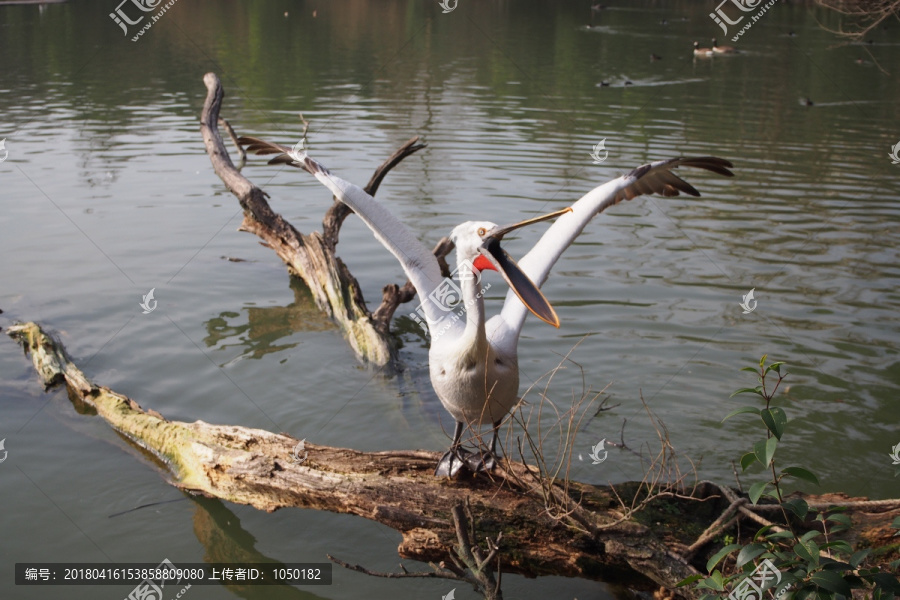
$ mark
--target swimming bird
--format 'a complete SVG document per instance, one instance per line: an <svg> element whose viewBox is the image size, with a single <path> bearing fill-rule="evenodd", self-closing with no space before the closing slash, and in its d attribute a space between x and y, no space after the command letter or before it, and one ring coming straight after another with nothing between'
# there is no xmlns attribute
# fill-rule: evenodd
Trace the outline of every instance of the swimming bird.
<svg viewBox="0 0 900 600"><path fill-rule="evenodd" d="M456 422L452 445L438 463L435 475L453 477L465 466L473 472L488 471L495 465L497 434L502 421L519 400L518 340L528 313L558 328L559 316L540 290L555 263L595 215L620 202L645 194L700 196L696 189L671 171L680 166L699 168L732 177L730 161L712 157L675 158L646 164L589 192L569 207L505 226L486 221L466 221L453 229L450 236L455 245L459 285L442 277L439 264L433 254L405 225L363 189L338 177L304 152L291 157L278 156L269 163L284 163L305 169L354 211L400 263L418 293L430 333L429 368L431 383L440 401ZM554 223L518 263L500 247L504 236L520 228L553 219ZM500 314L487 320L481 278L485 270L497 271L510 287ZM489 450L472 452L460 446L463 428L492 425ZM239 143L260 154L287 153L290 148L243 136ZM444 299L456 293L460 302L450 308Z"/></svg>
<svg viewBox="0 0 900 600"><path fill-rule="evenodd" d="M693 55L696 57L710 57L714 54L712 49L708 48L701 48L698 41L693 42Z"/></svg>
<svg viewBox="0 0 900 600"><path fill-rule="evenodd" d="M739 52L733 47L731 46L717 46L717 38L712 38L712 49L713 53L720 54L731 54Z"/></svg>
<svg viewBox="0 0 900 600"><path fill-rule="evenodd" d="M653 53L651 53L650 57L650 61L653 62L657 61L662 60L662 57Z"/></svg>

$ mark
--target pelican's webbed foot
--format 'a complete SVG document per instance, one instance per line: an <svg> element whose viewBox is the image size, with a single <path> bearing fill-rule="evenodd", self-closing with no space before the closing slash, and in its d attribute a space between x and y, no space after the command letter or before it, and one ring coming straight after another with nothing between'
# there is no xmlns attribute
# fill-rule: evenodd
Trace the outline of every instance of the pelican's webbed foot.
<svg viewBox="0 0 900 600"><path fill-rule="evenodd" d="M459 471L464 465L468 465L470 460L472 460L472 452L461 447L451 448L451 449L442 456L437 465L435 472L435 476L440 477L455 477Z"/></svg>
<svg viewBox="0 0 900 600"><path fill-rule="evenodd" d="M476 453L471 453L466 458L466 464L473 473L488 472L492 470L496 464L496 458L492 452L488 451L480 451Z"/></svg>

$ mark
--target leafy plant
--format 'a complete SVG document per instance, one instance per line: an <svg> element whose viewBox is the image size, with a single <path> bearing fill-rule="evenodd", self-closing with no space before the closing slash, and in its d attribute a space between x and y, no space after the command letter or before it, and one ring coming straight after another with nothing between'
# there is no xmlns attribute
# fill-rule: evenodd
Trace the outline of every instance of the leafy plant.
<svg viewBox="0 0 900 600"><path fill-rule="evenodd" d="M756 365L740 369L756 374L758 386L737 389L730 397L746 394L757 395L762 407L747 405L730 412L722 421L741 414L758 415L767 435L752 444L752 450L741 457L740 463L743 472L758 462L772 477L753 484L747 493L754 507L767 496L780 505L785 527L770 523L758 530L749 544L729 543L734 538L724 537L725 545L710 558L705 566L709 576L695 575L680 582L679 587L693 583L703 594L700 600L711 600L719 596L707 592L721 592L750 584L747 578L762 579L761 589L771 591L776 598L803 600L850 598L856 589L872 600L887 600L900 595L900 583L897 578L874 564L871 559L872 549L854 549L847 541L833 539L834 534L851 529L853 525L842 506L833 506L821 511L815 510L803 499L784 500L782 483L787 477L819 485L818 479L811 471L799 466L779 467L775 456L789 423L784 409L771 405L776 392L788 374L782 371L784 361L766 364L767 354ZM735 553L733 569L718 568L726 558ZM895 573L900 566L900 559L885 566ZM813 529L798 531L809 521L817 526ZM891 524L900 530L900 517Z"/></svg>

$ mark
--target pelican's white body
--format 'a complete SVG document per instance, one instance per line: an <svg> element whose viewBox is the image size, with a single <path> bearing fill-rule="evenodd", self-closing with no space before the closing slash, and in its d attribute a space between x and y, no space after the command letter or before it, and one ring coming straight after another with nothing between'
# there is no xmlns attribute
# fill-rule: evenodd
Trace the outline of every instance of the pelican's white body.
<svg viewBox="0 0 900 600"><path fill-rule="evenodd" d="M517 349L519 335L529 310L512 289L508 293L501 312L486 322L480 277L467 277L472 271L472 263L484 243L484 234L497 226L488 222L467 222L456 227L451 234L457 253L457 273L463 274L460 283L464 313L442 309L431 295L444 282L436 257L414 235L385 208L362 189L333 175L313 159L305 157L305 166L340 200L352 208L381 242L400 262L416 289L427 319L432 339L429 354L429 366L432 385L443 405L457 422L470 426L495 423L501 420L518 401L519 376ZM679 190L694 195L700 194L669 170L680 165L696 166L731 175L723 165L732 166L726 160L679 158L645 165L594 189L572 205L572 211L559 217L517 265L539 287L545 282L553 265L595 215L622 200L648 193L678 195Z"/></svg>

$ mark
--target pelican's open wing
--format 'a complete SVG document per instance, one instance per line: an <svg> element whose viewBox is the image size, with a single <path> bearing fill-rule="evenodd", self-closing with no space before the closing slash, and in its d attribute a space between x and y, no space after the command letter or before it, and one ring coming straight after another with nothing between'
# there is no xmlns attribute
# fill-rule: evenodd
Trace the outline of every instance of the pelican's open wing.
<svg viewBox="0 0 900 600"><path fill-rule="evenodd" d="M680 166L696 167L726 176L734 176L728 168L733 166L729 161L714 157L681 157L643 165L624 175L592 190L572 205L573 211L558 218L537 243L517 264L539 287L545 282L552 268L560 256L572 243L592 218L607 208L625 200L630 200L641 195L654 193L670 197L683 193L693 196L701 196L695 188L671 171ZM528 311L515 294L508 292L501 315L510 333L517 337Z"/></svg>
<svg viewBox="0 0 900 600"><path fill-rule="evenodd" d="M431 300L431 295L441 284L443 280L439 264L432 251L420 242L413 233L380 203L361 188L332 174L322 165L304 153L297 156L303 160L297 161L295 157L287 154L291 149L277 144L250 137L241 137L238 141L256 154L279 154L269 164L284 163L307 170L332 192L334 196L353 210L373 232L376 238L397 258L416 290L429 323L431 327L448 317L448 312L440 309Z"/></svg>

